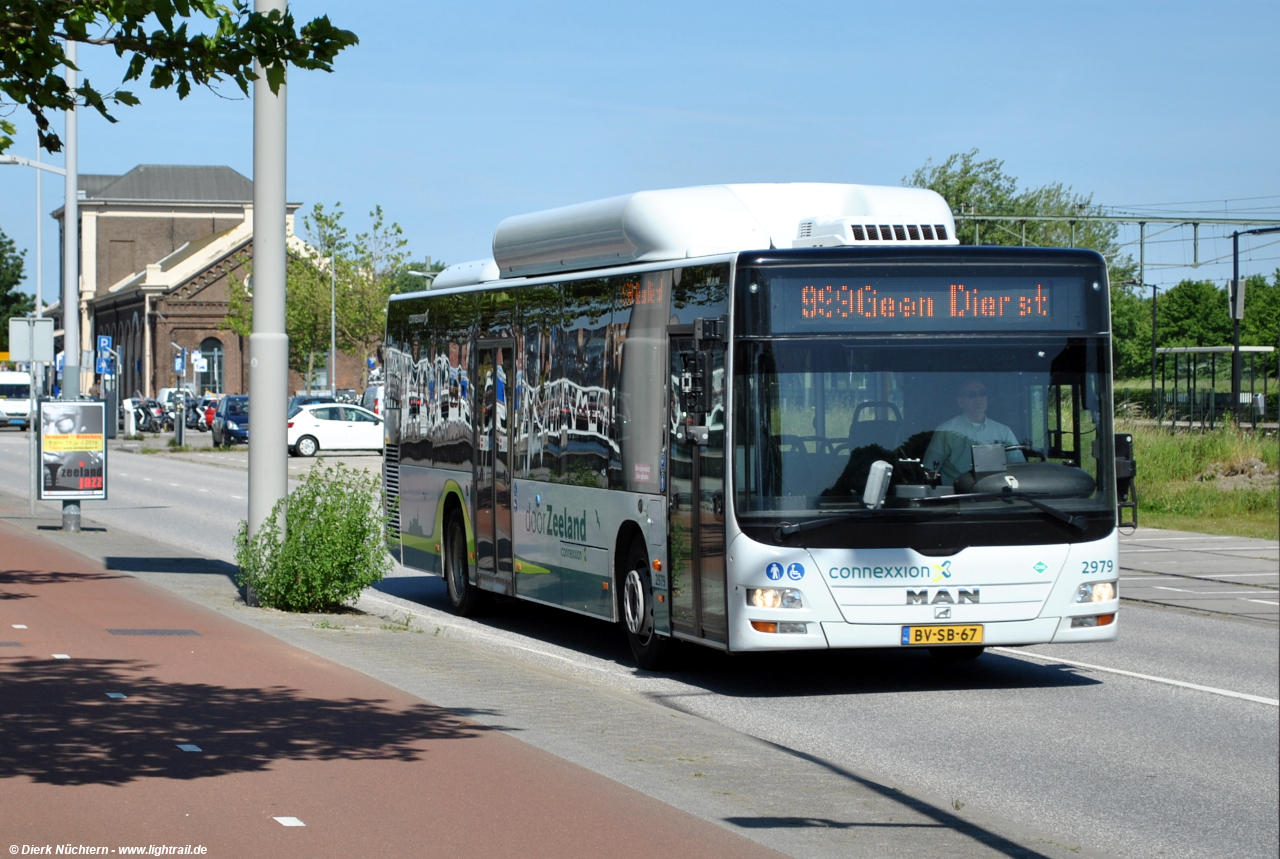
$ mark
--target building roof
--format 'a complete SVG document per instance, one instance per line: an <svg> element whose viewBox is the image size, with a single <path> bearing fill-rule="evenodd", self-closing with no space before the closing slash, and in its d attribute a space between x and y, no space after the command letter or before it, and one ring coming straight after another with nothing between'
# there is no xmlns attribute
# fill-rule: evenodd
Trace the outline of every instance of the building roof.
<svg viewBox="0 0 1280 859"><path fill-rule="evenodd" d="M121 176L102 174L80 174L78 184L86 201L129 201L203 203L251 203L253 199L253 182L228 166L170 165L140 165Z"/></svg>

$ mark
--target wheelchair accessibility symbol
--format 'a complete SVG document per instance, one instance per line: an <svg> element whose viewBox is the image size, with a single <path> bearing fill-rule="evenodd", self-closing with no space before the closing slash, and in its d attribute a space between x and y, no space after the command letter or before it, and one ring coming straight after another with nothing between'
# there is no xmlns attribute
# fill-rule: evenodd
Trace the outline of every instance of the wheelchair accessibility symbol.
<svg viewBox="0 0 1280 859"><path fill-rule="evenodd" d="M805 570L802 564L798 563L792 563L787 568L786 572L788 577L793 580L799 580L803 578Z"/></svg>
<svg viewBox="0 0 1280 859"><path fill-rule="evenodd" d="M778 581L784 576L784 570L781 564L775 562L768 565L766 569L766 576L773 581Z"/></svg>

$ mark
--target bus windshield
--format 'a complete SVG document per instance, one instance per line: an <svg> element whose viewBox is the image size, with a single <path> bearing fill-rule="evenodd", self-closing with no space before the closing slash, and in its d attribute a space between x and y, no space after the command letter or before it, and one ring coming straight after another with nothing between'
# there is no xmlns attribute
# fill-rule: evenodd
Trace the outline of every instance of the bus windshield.
<svg viewBox="0 0 1280 859"><path fill-rule="evenodd" d="M1005 522L1046 516L1036 505L1015 502L1015 491L1076 515L1113 516L1112 439L1103 397L1108 396L1105 338L1064 334L1010 336L824 337L740 340L735 348L733 464L736 514L744 530L769 533L777 523L829 517L850 521L840 531L931 519ZM863 497L872 464L880 459L893 467L884 505L869 511Z"/></svg>

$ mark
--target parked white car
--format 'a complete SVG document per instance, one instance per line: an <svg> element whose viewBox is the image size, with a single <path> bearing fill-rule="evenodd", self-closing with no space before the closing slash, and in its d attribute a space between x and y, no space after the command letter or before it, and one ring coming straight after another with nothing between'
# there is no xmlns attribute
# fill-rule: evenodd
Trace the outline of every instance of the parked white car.
<svg viewBox="0 0 1280 859"><path fill-rule="evenodd" d="M311 457L321 450L383 450L383 420L368 410L358 406L327 403L298 406L289 412L287 437L290 452L296 456Z"/></svg>

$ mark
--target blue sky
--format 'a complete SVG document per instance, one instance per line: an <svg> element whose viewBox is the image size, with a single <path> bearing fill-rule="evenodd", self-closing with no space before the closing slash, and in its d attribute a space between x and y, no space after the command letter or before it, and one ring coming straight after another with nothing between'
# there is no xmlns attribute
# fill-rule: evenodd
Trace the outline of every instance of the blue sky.
<svg viewBox="0 0 1280 859"><path fill-rule="evenodd" d="M300 20L324 13L359 35L362 44L338 57L335 73L295 72L289 83L289 198L306 204L341 202L357 230L375 203L403 227L414 255L455 262L487 256L493 228L505 216L649 188L725 182L819 181L897 184L923 162L973 148L998 159L1025 185L1062 181L1107 206L1237 214L1280 219L1280 81L1274 61L1280 2L1156 3L685 3L443 4L299 0L292 5ZM136 88L144 105L118 109L116 126L81 112L80 171L121 174L139 163L225 164L252 176L251 105L228 86L224 98L201 92L188 98ZM34 243L34 170L0 166L0 227L25 248ZM1148 280L1171 286L1184 276L1227 278L1230 266L1182 267L1192 256L1189 229L1158 235L1148 248ZM100 89L118 82L123 66L109 50L80 47L81 66ZM1280 266L1280 245L1265 237L1246 243L1244 272L1271 272ZM56 235L46 220L45 295L56 290ZM12 154L34 156L33 126L20 111L11 114L22 130ZM1231 242L1202 227L1201 259L1229 254ZM45 182L46 211L62 204L59 177Z"/></svg>

